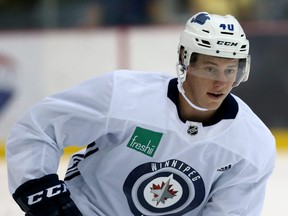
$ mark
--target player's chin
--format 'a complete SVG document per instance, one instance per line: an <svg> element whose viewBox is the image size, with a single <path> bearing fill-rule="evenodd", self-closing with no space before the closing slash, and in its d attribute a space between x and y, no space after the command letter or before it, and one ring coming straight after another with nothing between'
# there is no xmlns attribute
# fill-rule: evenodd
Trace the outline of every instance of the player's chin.
<svg viewBox="0 0 288 216"><path fill-rule="evenodd" d="M221 105L223 101L224 100L212 100L211 102L210 100L208 104L207 102L205 108L209 110L217 110Z"/></svg>

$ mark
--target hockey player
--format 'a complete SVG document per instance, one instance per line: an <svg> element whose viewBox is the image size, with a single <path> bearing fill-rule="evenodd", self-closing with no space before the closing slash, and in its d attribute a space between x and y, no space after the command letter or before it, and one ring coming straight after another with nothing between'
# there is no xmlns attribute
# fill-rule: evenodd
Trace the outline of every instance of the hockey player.
<svg viewBox="0 0 288 216"><path fill-rule="evenodd" d="M267 179L271 175L275 162L275 141L269 130L242 100L230 92L232 88L247 80L250 66L249 43L238 21L232 15L222 16L201 12L189 19L180 37L179 58L177 65L177 79L166 74L123 70L111 72L87 81L57 94L47 97L27 111L11 130L7 145L7 155L9 188L15 200L26 214L35 216L70 215L103 216L156 215L177 216L182 215L223 216L255 216L260 214L263 203ZM87 147L72 156L64 181L60 180L56 174L59 161L65 147L73 145Z"/></svg>

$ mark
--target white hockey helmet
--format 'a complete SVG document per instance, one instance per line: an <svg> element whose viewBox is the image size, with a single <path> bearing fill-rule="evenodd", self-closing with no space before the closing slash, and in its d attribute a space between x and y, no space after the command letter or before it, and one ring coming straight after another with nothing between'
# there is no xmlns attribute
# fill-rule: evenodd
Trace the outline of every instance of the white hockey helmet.
<svg viewBox="0 0 288 216"><path fill-rule="evenodd" d="M249 42L246 38L244 31L238 21L231 15L222 16L205 12L199 12L193 16L187 21L186 26L180 37L180 42L178 48L179 57L177 65L178 85L178 89L185 99L192 107L201 111L207 111L207 108L199 107L191 102L186 96L183 87L183 82L186 80L187 68L190 63L191 54L195 53L219 57L235 59L239 59L237 75L232 87L237 87L240 83L248 80L250 68Z"/></svg>
<svg viewBox="0 0 288 216"><path fill-rule="evenodd" d="M189 64L191 55L193 53L203 54L218 57L237 59L241 59L237 77L232 87L238 86L240 82L248 81L248 79L250 68L249 42L246 38L244 31L238 21L231 15L222 16L214 14L209 14L206 12L200 12L191 17L187 22L185 30L182 32L178 49L179 55L179 60L178 64L182 67L179 74L181 83L185 82L186 76L186 68Z"/></svg>

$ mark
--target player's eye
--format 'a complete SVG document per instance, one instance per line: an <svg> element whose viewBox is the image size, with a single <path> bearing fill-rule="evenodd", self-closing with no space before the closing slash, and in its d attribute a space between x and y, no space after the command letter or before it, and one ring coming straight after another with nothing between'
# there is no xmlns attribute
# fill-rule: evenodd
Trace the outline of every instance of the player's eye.
<svg viewBox="0 0 288 216"><path fill-rule="evenodd" d="M232 74L236 72L236 70L234 69L227 69L226 72L228 74Z"/></svg>
<svg viewBox="0 0 288 216"><path fill-rule="evenodd" d="M211 73L213 73L217 72L216 68L215 67L211 67L209 66L205 68L205 71Z"/></svg>
<svg viewBox="0 0 288 216"><path fill-rule="evenodd" d="M226 75L231 75L237 72L236 69L226 69L225 72Z"/></svg>

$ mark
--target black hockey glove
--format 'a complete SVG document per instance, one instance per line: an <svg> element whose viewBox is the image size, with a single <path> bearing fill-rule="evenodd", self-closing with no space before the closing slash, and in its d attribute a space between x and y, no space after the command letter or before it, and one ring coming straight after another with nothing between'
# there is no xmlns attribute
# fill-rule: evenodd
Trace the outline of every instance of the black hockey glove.
<svg viewBox="0 0 288 216"><path fill-rule="evenodd" d="M83 216L73 201L70 197L70 193L65 183L59 180L57 174L50 174L38 179L34 179L27 182L22 185L17 189L13 195L14 199L25 213L26 216Z"/></svg>

